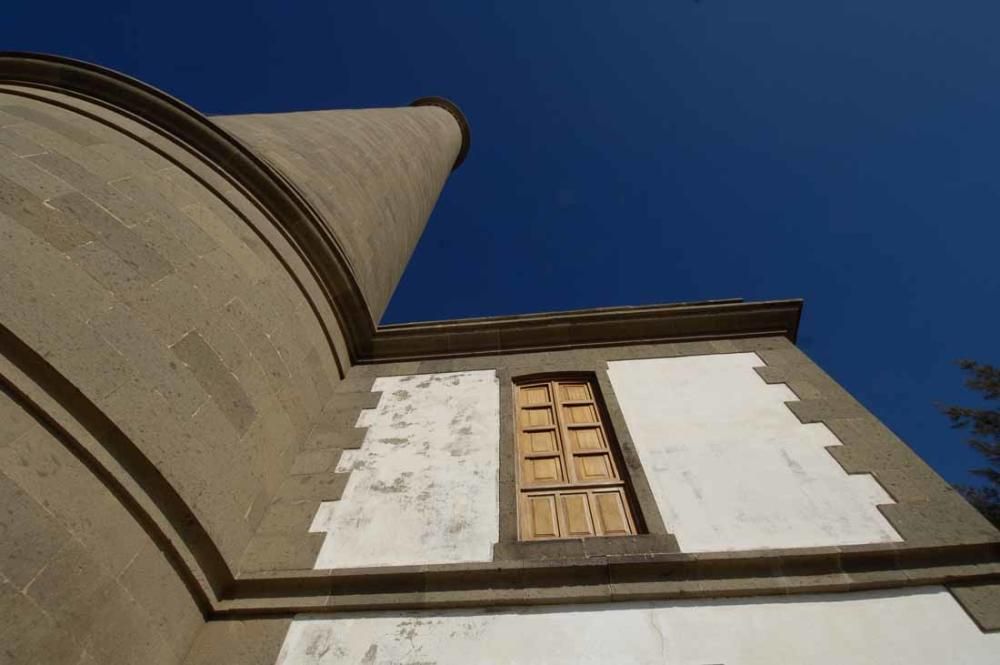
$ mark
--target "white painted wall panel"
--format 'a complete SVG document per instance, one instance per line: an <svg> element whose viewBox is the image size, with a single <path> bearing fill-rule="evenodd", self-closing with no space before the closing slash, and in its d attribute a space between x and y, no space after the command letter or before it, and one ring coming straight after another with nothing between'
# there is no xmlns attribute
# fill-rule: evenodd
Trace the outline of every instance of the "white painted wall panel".
<svg viewBox="0 0 1000 665"><path fill-rule="evenodd" d="M496 612L478 611L421 612L296 618L292 623L277 661L278 665L405 664L465 665L483 663L521 665L770 665L783 664L842 665L993 665L999 661L1000 633L982 634L947 591L938 587L912 591L803 596L763 601L741 600L687 601L541 607Z"/></svg>
<svg viewBox="0 0 1000 665"><path fill-rule="evenodd" d="M368 427L362 447L356 451L345 451L337 470L351 474L341 500L322 504L310 530L328 533L315 564L316 569L488 561L492 559L492 545L498 541L499 389L494 370L379 378L372 388L383 393L377 408L363 414L358 425Z"/></svg>
<svg viewBox="0 0 1000 665"><path fill-rule="evenodd" d="M754 352L675 358L646 359L608 362L610 379L661 514L683 551L708 551L842 545L897 541L901 539L875 506L893 501L870 475L848 475L823 447L842 444L823 424L802 425L783 402L798 399L785 385L767 385L752 369L765 364Z"/></svg>

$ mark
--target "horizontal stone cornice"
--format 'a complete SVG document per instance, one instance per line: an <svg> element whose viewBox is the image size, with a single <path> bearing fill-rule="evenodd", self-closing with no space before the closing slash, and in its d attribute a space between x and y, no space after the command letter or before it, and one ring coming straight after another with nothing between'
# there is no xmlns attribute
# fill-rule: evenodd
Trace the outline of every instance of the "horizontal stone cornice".
<svg viewBox="0 0 1000 665"><path fill-rule="evenodd" d="M561 312L380 326L376 330L369 354L358 359L362 363L385 362L557 350L571 348L628 345L699 340L780 336L795 341L804 301L797 299L756 302L730 300L635 307L602 308Z"/></svg>
<svg viewBox="0 0 1000 665"><path fill-rule="evenodd" d="M430 609L647 600L702 599L841 592L937 585L996 583L1000 578L1000 542L925 548L900 544L730 552L605 556L573 560L528 561L324 571L302 571L241 576L215 610L218 616L417 609Z"/></svg>

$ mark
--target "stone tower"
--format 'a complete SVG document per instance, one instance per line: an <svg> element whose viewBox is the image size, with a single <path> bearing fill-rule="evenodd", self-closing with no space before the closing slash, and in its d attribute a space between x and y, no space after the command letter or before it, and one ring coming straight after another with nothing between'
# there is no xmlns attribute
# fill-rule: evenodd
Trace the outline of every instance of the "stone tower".
<svg viewBox="0 0 1000 665"><path fill-rule="evenodd" d="M756 665L776 663L994 663L1000 650L1000 535L905 445L794 346L802 301L720 301L385 326L378 323L447 179L469 150L465 116L446 99L425 98L408 107L208 118L158 90L110 70L57 57L6 53L0 64L0 662L255 665L323 663L638 663Z"/></svg>

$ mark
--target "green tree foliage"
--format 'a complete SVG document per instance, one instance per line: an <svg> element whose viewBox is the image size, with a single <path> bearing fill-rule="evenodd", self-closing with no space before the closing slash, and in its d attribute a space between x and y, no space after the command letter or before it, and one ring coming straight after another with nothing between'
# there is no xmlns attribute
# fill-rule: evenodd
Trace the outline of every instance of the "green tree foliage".
<svg viewBox="0 0 1000 665"><path fill-rule="evenodd" d="M996 526L1000 529L1000 408L988 404L986 408L973 408L958 406L945 406L940 409L949 419L954 428L970 430L969 445L986 459L986 465L971 472L987 480L983 486L957 486L958 490ZM980 393L987 402L1000 401L1000 368L968 360L957 362L966 375L965 386Z"/></svg>

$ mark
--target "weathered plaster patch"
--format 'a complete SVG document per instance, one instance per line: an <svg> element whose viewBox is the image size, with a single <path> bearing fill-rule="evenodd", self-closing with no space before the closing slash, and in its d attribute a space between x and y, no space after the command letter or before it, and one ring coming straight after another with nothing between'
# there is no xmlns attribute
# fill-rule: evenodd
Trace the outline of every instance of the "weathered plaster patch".
<svg viewBox="0 0 1000 665"><path fill-rule="evenodd" d="M296 618L291 624L276 665L407 664L466 665L470 663L572 665L620 663L647 665L772 665L779 663L901 665L985 665L995 663L1000 649L1000 633L983 634L946 590L937 587L905 591L886 591L773 599L652 602L522 608L500 611L466 611L391 613Z"/></svg>
<svg viewBox="0 0 1000 665"><path fill-rule="evenodd" d="M676 536L682 551L709 551L843 545L900 541L898 535L876 507L893 501L870 475L848 475L824 448L841 444L823 424L803 425L783 403L798 399L785 385L767 385L752 369L764 364L754 352L608 362L609 376L666 527Z"/></svg>
<svg viewBox="0 0 1000 665"><path fill-rule="evenodd" d="M498 538L499 390L494 370L466 372L379 378L372 389L383 393L378 407L362 414L357 424L368 428L361 449L343 453L336 471L351 474L341 500L322 504L310 530L328 534L316 562L316 569L489 561Z"/></svg>

